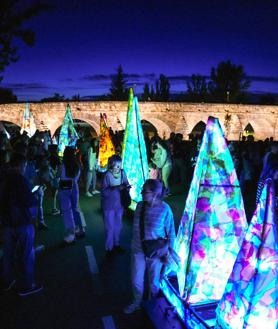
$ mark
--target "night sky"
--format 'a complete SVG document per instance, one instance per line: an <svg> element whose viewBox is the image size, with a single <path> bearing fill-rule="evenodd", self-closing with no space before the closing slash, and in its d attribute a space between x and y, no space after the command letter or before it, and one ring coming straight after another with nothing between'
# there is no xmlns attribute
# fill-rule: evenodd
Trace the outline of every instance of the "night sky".
<svg viewBox="0 0 278 329"><path fill-rule="evenodd" d="M68 97L78 94L82 97L109 93L111 74L115 74L118 65L122 64L129 86L136 85L135 92L141 93L144 82L153 83L161 72L170 78L172 93L186 91L186 77L196 73L209 76L211 68L221 61L230 59L234 64L242 64L252 81L250 91L262 93L267 92L278 93L278 2L267 0L222 1L152 0L47 0L51 4L55 4L56 8L50 11L42 13L25 24L36 32L36 44L31 48L19 43L21 60L5 69L2 86L11 88L21 101L39 100L44 97L52 96L56 92ZM31 0L20 0L21 4L31 4Z"/></svg>

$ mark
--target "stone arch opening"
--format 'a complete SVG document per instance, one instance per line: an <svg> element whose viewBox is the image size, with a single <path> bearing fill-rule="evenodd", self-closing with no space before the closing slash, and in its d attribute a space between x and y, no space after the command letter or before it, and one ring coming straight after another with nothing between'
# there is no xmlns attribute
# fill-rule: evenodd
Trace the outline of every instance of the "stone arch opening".
<svg viewBox="0 0 278 329"><path fill-rule="evenodd" d="M83 120L79 119L73 119L74 125L75 128L79 136L85 138L95 138L98 136L97 132L91 124ZM53 135L57 140L58 140L62 123L61 125L57 127Z"/></svg>
<svg viewBox="0 0 278 329"><path fill-rule="evenodd" d="M202 121L199 121L193 128L189 135L189 139L201 138L206 128L206 124Z"/></svg>
<svg viewBox="0 0 278 329"><path fill-rule="evenodd" d="M255 132L253 127L249 122L244 129L243 132L243 136L244 136L248 139L250 140L251 139L253 140L255 136Z"/></svg>
<svg viewBox="0 0 278 329"><path fill-rule="evenodd" d="M142 113L141 118L141 123L143 120L147 121L155 127L160 138L166 139L169 138L171 131L172 131L168 124L167 124L162 120L158 118L154 118L147 116L149 115L143 115Z"/></svg>
<svg viewBox="0 0 278 329"><path fill-rule="evenodd" d="M157 130L155 126L150 122L146 120L141 120L142 127L144 134L147 134L149 138L153 137L156 133L157 135Z"/></svg>
<svg viewBox="0 0 278 329"><path fill-rule="evenodd" d="M16 123L9 121L4 120L0 120L0 121L3 125L5 129L9 134L10 135L12 135L16 133L21 130L21 127Z"/></svg>

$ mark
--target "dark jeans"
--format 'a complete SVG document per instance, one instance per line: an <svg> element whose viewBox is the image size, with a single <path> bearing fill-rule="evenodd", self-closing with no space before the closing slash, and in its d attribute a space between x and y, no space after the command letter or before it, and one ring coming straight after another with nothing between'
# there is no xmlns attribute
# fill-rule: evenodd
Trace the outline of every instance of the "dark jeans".
<svg viewBox="0 0 278 329"><path fill-rule="evenodd" d="M34 227L32 223L27 225L23 225L16 227L4 227L3 238L3 274L4 280L7 284L17 278L17 283L19 288L26 289L31 288L34 281L34 250L33 246L34 240Z"/></svg>

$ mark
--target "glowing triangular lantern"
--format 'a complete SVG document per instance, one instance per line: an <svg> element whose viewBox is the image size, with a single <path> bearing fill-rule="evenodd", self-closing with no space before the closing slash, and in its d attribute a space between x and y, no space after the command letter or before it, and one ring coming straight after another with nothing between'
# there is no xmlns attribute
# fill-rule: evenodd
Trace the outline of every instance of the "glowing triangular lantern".
<svg viewBox="0 0 278 329"><path fill-rule="evenodd" d="M228 282L223 296L217 309L217 323L224 329L262 329L260 328L274 329L278 329L278 257L277 220L275 212L275 197L273 184L270 178L265 185L245 238L243 242L232 272Z"/></svg>
<svg viewBox="0 0 278 329"><path fill-rule="evenodd" d="M100 127L99 146L98 167L99 171L105 171L107 168L108 158L115 154L115 148L110 135L109 130L107 126L106 119L106 115L104 114L100 114Z"/></svg>
<svg viewBox="0 0 278 329"><path fill-rule="evenodd" d="M34 118L30 110L29 111L29 106L27 102L26 105L23 115L23 117L21 129L21 134L25 131L29 137L32 137L35 133L37 129L36 126Z"/></svg>
<svg viewBox="0 0 278 329"><path fill-rule="evenodd" d="M66 112L64 118L60 131L59 137L58 152L59 156L63 156L63 153L66 146L73 146L73 148L76 144L77 140L79 137L74 127L74 124L72 115L71 110L69 104L68 104L66 108Z"/></svg>
<svg viewBox="0 0 278 329"><path fill-rule="evenodd" d="M141 199L141 189L145 181L148 177L148 165L147 154L143 131L141 123L138 105L138 98L133 96L133 91L131 88L130 91L128 104L128 108L126 120L126 124L123 143L122 154L122 165L127 175L127 177L131 186L130 192L131 198L133 202L131 208L135 208L134 207Z"/></svg>
<svg viewBox="0 0 278 329"><path fill-rule="evenodd" d="M181 258L181 268L177 275L178 279L180 295L190 304L207 303L220 300L233 267L238 252L246 231L247 225L242 196L234 165L221 128L218 119L209 117L196 164L192 181L186 202L185 208L175 243L175 248Z"/></svg>

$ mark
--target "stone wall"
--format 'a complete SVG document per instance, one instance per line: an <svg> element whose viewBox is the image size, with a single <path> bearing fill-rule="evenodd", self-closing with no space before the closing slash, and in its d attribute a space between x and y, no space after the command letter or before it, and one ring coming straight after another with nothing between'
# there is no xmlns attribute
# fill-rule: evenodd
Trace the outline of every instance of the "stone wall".
<svg viewBox="0 0 278 329"><path fill-rule="evenodd" d="M213 116L218 118L228 140L238 140L248 123L251 124L254 130L256 140L263 140L268 137L273 137L278 141L278 106L245 105L239 104L212 104L204 103L200 104L178 103L144 102L139 102L139 107L141 120L146 120L156 127L160 136L164 136L168 138L171 131L183 133L184 139L187 139L189 134L198 122L202 121L206 124L208 116ZM97 134L99 134L99 113L106 113L108 125L114 130L121 130L125 127L127 107L127 102L69 102L73 114L73 118L85 121L93 127ZM56 103L29 103L29 108L33 115L36 123L39 129L49 129L53 134L62 123L67 103L63 102ZM16 124L20 126L22 121L23 113L26 105L22 103L4 104L0 105L0 120L8 121Z"/></svg>

